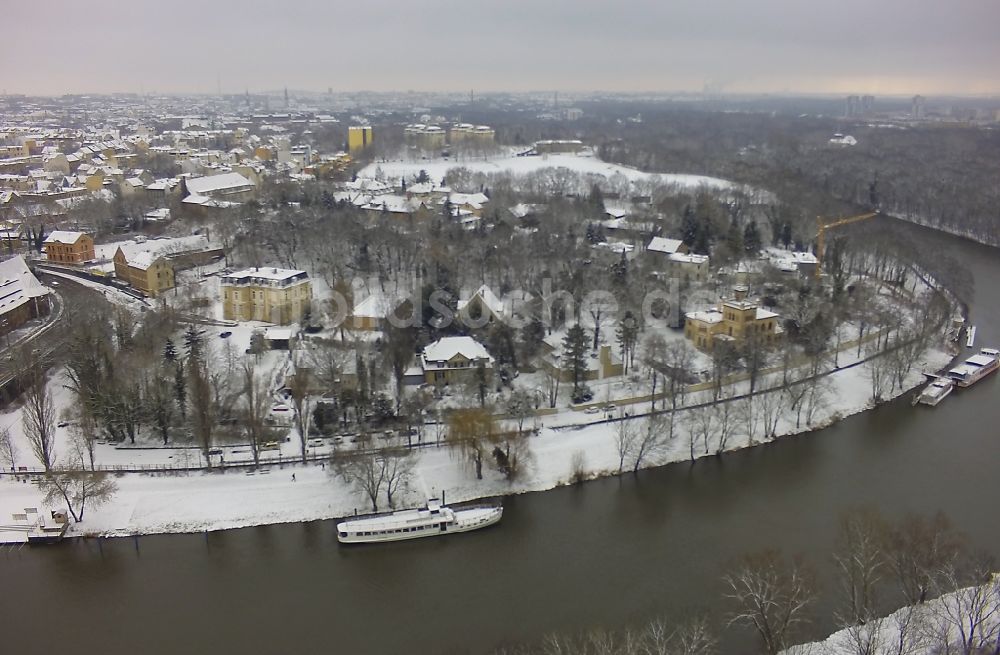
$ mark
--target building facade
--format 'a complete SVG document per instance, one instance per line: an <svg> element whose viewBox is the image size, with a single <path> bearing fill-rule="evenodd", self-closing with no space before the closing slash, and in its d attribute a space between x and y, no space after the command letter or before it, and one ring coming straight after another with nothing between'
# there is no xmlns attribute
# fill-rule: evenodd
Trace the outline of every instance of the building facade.
<svg viewBox="0 0 1000 655"><path fill-rule="evenodd" d="M280 325L285 325L298 322L310 311L312 296L311 284L306 271L260 267L231 273L221 278L221 289L224 319L242 321L262 321Z"/></svg>
<svg viewBox="0 0 1000 655"><path fill-rule="evenodd" d="M718 341L727 341L739 348L748 339L753 338L766 345L774 344L780 336L781 330L776 313L759 307L758 302L747 298L748 290L746 286L736 286L732 298L720 300L717 307L704 311L688 312L685 317L685 335L699 350L712 351Z"/></svg>
<svg viewBox="0 0 1000 655"><path fill-rule="evenodd" d="M365 149L373 143L373 131L371 126L350 126L348 129L348 151L353 152Z"/></svg>
<svg viewBox="0 0 1000 655"><path fill-rule="evenodd" d="M95 259L95 251L93 238L83 232L59 231L54 231L44 241L46 256L48 261L56 263L79 264Z"/></svg>

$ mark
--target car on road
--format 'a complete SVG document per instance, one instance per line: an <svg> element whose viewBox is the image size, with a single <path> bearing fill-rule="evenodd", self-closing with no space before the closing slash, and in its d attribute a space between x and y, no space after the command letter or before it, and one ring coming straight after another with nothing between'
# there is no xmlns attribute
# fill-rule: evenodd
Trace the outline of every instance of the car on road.
<svg viewBox="0 0 1000 655"><path fill-rule="evenodd" d="M271 412L279 413L286 412L290 411L290 409L287 405L283 404L276 404L271 408Z"/></svg>
<svg viewBox="0 0 1000 655"><path fill-rule="evenodd" d="M606 405L605 404L604 411L609 412L613 412L617 409L616 405L610 403Z"/></svg>
<svg viewBox="0 0 1000 655"><path fill-rule="evenodd" d="M224 339L229 337L233 334L232 333L231 331L224 331L219 333L219 337Z"/></svg>
<svg viewBox="0 0 1000 655"><path fill-rule="evenodd" d="M589 415L597 414L601 412L601 408L597 406L593 406L586 408L584 411L585 414L591 414Z"/></svg>

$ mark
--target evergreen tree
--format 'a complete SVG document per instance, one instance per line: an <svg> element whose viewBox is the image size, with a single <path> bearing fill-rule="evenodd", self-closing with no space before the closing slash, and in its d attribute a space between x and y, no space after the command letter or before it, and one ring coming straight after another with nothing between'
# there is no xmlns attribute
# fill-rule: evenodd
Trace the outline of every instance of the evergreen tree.
<svg viewBox="0 0 1000 655"><path fill-rule="evenodd" d="M177 403L182 419L186 419L186 402L187 392L185 370L184 364L182 360L178 359L175 363L174 392Z"/></svg>
<svg viewBox="0 0 1000 655"><path fill-rule="evenodd" d="M732 256L738 259L743 253L744 246L742 233L735 218L732 218L730 222L726 235L726 244Z"/></svg>
<svg viewBox="0 0 1000 655"><path fill-rule="evenodd" d="M762 245L760 233L756 221L748 221L744 229L743 242L744 251L749 255L754 256L760 252Z"/></svg>
<svg viewBox="0 0 1000 655"><path fill-rule="evenodd" d="M178 354L175 346L172 339L168 339L165 344L163 352L163 356L164 360L168 363L172 363L176 362Z"/></svg>
<svg viewBox="0 0 1000 655"><path fill-rule="evenodd" d="M694 246L699 231L698 222L690 205L686 205L682 217L681 227L682 241L690 248Z"/></svg>
<svg viewBox="0 0 1000 655"><path fill-rule="evenodd" d="M788 249L792 242L792 227L790 223L786 221L782 226L781 237L782 244L784 245L784 248Z"/></svg>
<svg viewBox="0 0 1000 655"><path fill-rule="evenodd" d="M598 219L603 217L605 212L604 197L599 185L595 183L592 185L590 193L587 199L590 213Z"/></svg>
<svg viewBox="0 0 1000 655"><path fill-rule="evenodd" d="M199 332L194 325L189 325L184 334L185 349L189 359L200 361L202 354L202 340Z"/></svg>
<svg viewBox="0 0 1000 655"><path fill-rule="evenodd" d="M638 339L639 329L638 321L630 310L626 311L616 330L616 338L621 350L625 373L627 373L631 362L634 356L634 349Z"/></svg>
<svg viewBox="0 0 1000 655"><path fill-rule="evenodd" d="M580 388L580 383L586 368L586 361L589 342L586 332L579 324L575 324L568 331L563 341L562 366L571 371L574 395Z"/></svg>

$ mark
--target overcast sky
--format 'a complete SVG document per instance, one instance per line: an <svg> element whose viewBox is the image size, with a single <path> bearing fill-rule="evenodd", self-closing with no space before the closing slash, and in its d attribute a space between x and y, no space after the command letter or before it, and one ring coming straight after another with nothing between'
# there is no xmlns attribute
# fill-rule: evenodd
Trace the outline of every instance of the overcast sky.
<svg viewBox="0 0 1000 655"><path fill-rule="evenodd" d="M47 94L125 91L214 93L220 80L223 92L288 88L316 90L544 90L699 91L707 84L732 92L810 92L891 94L1000 93L1000 0L462 0L268 0L158 0L48 0L42 3L3 3L4 35L0 42L0 90L10 93Z"/></svg>

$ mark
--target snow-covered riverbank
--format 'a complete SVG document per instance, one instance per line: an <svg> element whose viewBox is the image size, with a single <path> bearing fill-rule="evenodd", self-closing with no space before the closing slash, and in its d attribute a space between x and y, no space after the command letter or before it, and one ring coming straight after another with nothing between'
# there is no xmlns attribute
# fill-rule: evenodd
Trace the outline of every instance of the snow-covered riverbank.
<svg viewBox="0 0 1000 655"><path fill-rule="evenodd" d="M313 463L270 466L269 472L249 474L242 470L213 473L165 474L120 474L116 479L119 489L111 504L88 509L84 521L71 527L71 534L120 536L125 535L204 531L278 523L330 519L369 509L364 497L333 474L329 466ZM398 504L415 505L446 490L449 502L551 489L569 482L581 462L584 478L617 474L620 459L616 441L617 423L597 423L576 428L558 427L566 424L566 413L554 416L549 426L542 419L538 435L530 438L531 461L520 478L510 483L494 470L484 469L484 479L479 481L457 452L445 446L425 448L418 452L413 479ZM865 365L840 370L826 377L829 385L822 405L815 409L811 427L803 420L797 429L795 414L787 410L779 421L777 434L786 435L817 428L870 407L871 386ZM41 505L40 493L32 483L12 481L8 475L0 484L0 517ZM692 423L681 414L675 437L642 463L641 469L689 459ZM899 396L921 383L923 371L936 370L950 359L945 352L931 351L913 367ZM705 445L699 437L695 449L696 458L714 454L719 447L717 435ZM751 446L745 433L735 432L723 449L730 451ZM644 430L647 418L630 419L636 430Z"/></svg>

